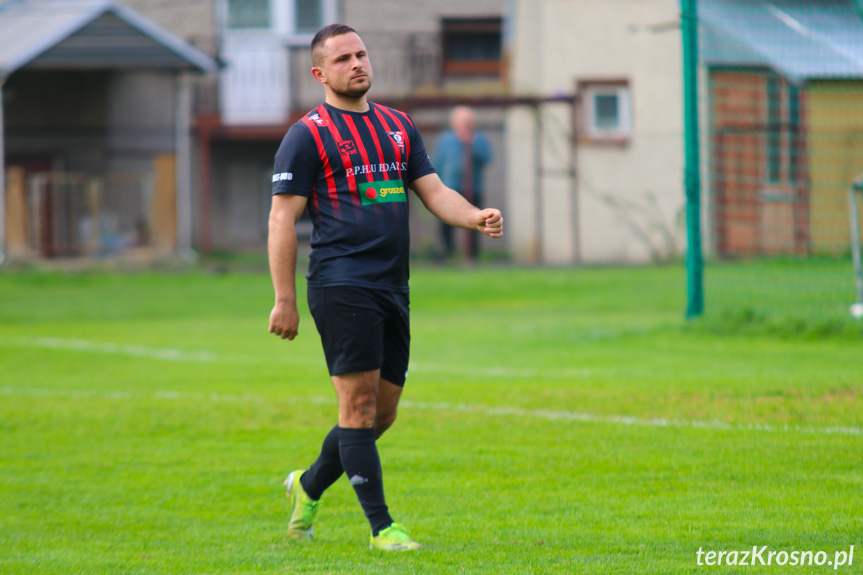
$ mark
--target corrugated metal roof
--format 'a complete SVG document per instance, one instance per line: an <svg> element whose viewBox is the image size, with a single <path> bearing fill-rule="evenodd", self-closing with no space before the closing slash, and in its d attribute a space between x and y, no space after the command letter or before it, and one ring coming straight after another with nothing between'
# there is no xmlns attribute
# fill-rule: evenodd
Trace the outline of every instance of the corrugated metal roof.
<svg viewBox="0 0 863 575"><path fill-rule="evenodd" d="M19 1L0 4L0 77L6 76L23 67L58 68L112 68L135 67L160 68L196 68L202 71L213 71L217 67L211 58L128 8L118 6L107 0Z"/></svg>
<svg viewBox="0 0 863 575"><path fill-rule="evenodd" d="M699 5L699 17L702 24L701 58L706 64L721 65L752 65L769 67L795 82L810 79L863 78L863 23L850 0L702 0Z"/></svg>

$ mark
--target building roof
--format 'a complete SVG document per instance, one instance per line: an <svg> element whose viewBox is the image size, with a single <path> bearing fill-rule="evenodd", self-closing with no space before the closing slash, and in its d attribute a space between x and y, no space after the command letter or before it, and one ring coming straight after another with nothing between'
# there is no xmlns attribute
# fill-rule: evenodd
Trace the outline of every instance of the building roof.
<svg viewBox="0 0 863 575"><path fill-rule="evenodd" d="M699 4L699 18L701 22L701 57L703 62L713 65L767 66L792 81L797 82L814 79L863 78L863 21L850 0L702 0Z"/></svg>
<svg viewBox="0 0 863 575"><path fill-rule="evenodd" d="M114 4L109 0L13 0L5 2L0 1L0 79L22 68L85 69L126 68L193 69L206 72L216 70L216 63L208 56L130 9Z"/></svg>

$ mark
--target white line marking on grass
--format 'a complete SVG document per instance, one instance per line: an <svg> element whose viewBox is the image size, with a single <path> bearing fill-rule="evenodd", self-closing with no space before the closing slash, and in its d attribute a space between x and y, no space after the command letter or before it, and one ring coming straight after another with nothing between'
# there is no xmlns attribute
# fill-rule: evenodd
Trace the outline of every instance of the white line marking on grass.
<svg viewBox="0 0 863 575"><path fill-rule="evenodd" d="M111 354L171 361L186 361L209 362L217 361L218 357L215 353L206 351L190 351L168 348L159 348L140 345L122 344L107 342L98 342L86 340L49 337L27 337L14 340L15 344L22 346L50 349L58 349Z"/></svg>
<svg viewBox="0 0 863 575"><path fill-rule="evenodd" d="M448 413L472 413L481 415L537 419L551 421L564 421L661 428L683 428L732 431L752 431L774 433L800 433L822 435L844 435L863 436L863 428L850 426L836 426L822 427L757 423L730 423L718 421L690 420L673 420L661 418L642 418L630 416L594 414L562 410L527 409L511 406L491 406L457 403L402 400L399 407ZM116 400L145 399L203 401L231 403L271 403L286 402L294 404L336 405L335 398L323 396L298 396L277 400L253 394L189 393L170 390L158 390L148 394L126 391L67 390L40 388L20 388L8 386L0 388L0 396L15 397L78 398L95 398Z"/></svg>
<svg viewBox="0 0 863 575"><path fill-rule="evenodd" d="M20 337L7 341L12 344L23 347L107 354L168 361L223 362L248 362L259 361L255 358L236 355L224 356L211 351L190 351L173 348L160 348L141 345L68 338L33 336L31 337ZM454 374L495 379L502 378L567 379L583 379L591 377L595 374L595 370L580 368L546 369L524 368L500 366L490 367L419 363L411 365L411 370L416 373L437 374ZM319 365L320 359L316 357L312 359L295 355L279 358L282 362L295 365Z"/></svg>
<svg viewBox="0 0 863 575"><path fill-rule="evenodd" d="M605 415L568 411L534 410L508 406L481 406L465 404L451 404L443 402L429 402L402 400L399 405L404 407L444 412L455 412L478 413L486 415L522 417L558 421L573 421L589 423L601 423L632 426L689 428L720 430L742 430L768 432L792 432L822 434L843 434L863 436L863 428L843 426L821 427L756 423L745 423L735 424L718 421L688 420L672 420L661 418L640 418L631 416Z"/></svg>
<svg viewBox="0 0 863 575"><path fill-rule="evenodd" d="M553 369L520 368L501 366L484 368L476 365L470 366L439 364L411 363L410 369L412 373L428 373L465 375L469 376L494 378L501 377L514 377L556 379L582 379L589 378L595 375L595 371L587 368Z"/></svg>

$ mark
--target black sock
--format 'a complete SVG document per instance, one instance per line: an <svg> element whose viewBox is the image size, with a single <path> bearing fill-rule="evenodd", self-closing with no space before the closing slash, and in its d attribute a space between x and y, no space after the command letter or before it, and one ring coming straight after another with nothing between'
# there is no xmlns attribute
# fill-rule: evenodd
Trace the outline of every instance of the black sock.
<svg viewBox="0 0 863 575"><path fill-rule="evenodd" d="M338 427L339 449L342 465L356 493L360 503L371 525L373 536L377 535L379 531L391 525L393 521L388 512L384 497L382 473L378 451L375 442L375 432L373 428L361 429L342 428Z"/></svg>
<svg viewBox="0 0 863 575"><path fill-rule="evenodd" d="M338 425L330 430L325 438L318 458L300 478L300 482L307 495L314 500L319 500L325 490L338 480L343 472L340 456L338 432Z"/></svg>

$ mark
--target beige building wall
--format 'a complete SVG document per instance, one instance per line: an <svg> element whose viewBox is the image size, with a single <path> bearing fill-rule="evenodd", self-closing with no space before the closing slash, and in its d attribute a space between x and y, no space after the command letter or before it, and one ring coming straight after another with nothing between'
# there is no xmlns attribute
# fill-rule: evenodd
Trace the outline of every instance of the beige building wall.
<svg viewBox="0 0 863 575"><path fill-rule="evenodd" d="M806 93L808 165L810 180L809 215L810 222L811 248L813 253L834 255L848 252L850 244L849 193L852 183L860 176L863 169L863 112L859 103L863 100L863 81L816 81L809 84Z"/></svg>
<svg viewBox="0 0 863 575"><path fill-rule="evenodd" d="M339 4L339 20L358 29L361 33L382 32L393 34L416 32L438 32L441 17L489 17L500 16L506 8L507 0L439 0L435 2L409 2L398 0L342 0ZM164 0L117 0L122 4L130 7L185 40L205 36L216 36L216 0L196 0L192 2L171 2Z"/></svg>
<svg viewBox="0 0 863 575"><path fill-rule="evenodd" d="M362 36L371 56L375 77L375 83L368 95L373 100L408 96L396 81L411 72L399 65L403 55L393 53L410 36L420 36L434 44L439 51L443 18L507 18L510 0L439 0L435 2L409 2L401 0L350 0L341 3L342 21L356 29ZM489 139L493 149L493 161L484 171L484 195L485 207L491 206L503 209L507 192L504 114L503 108L477 109L477 126ZM501 95L503 91L500 79L442 77L436 72L439 83L417 86L414 95L444 97L459 96ZM413 202L412 248L415 252L427 254L440 249L439 222L417 202ZM421 129L427 151L434 160L438 137L447 127L450 107L428 107L409 110L414 120ZM482 252L504 251L509 244L482 236L478 238ZM463 252L465 235L461 230L456 230L454 239L458 253ZM432 65L440 66L436 60Z"/></svg>
<svg viewBox="0 0 863 575"><path fill-rule="evenodd" d="M435 2L410 2L399 0L341 0L338 9L338 20L355 28L362 34L379 32L394 35L423 32L436 33L440 28L440 19L444 17L500 17L506 10L507 0L439 0ZM171 2L164 0L117 0L122 4L130 7L176 35L188 41L203 38L216 38L217 0L196 0L192 2Z"/></svg>
<svg viewBox="0 0 863 575"><path fill-rule="evenodd" d="M170 2L165 0L117 0L118 3L129 7L168 31L211 55L215 55L217 30L216 25L216 0L203 0Z"/></svg>
<svg viewBox="0 0 863 575"><path fill-rule="evenodd" d="M533 173L533 120L526 111L512 111L508 116L508 178L507 231L512 251L517 260L553 263L637 263L674 257L682 248L681 212L684 206L682 167L683 157L681 49L678 0L519 0L514 18L512 89L515 94L544 96L574 92L580 80L627 80L630 91L631 138L625 145L595 144L579 141L577 148L577 191L573 195L565 178L551 174L542 179L542 214L537 214ZM559 105L543 108L543 168L564 168L570 128L567 112Z"/></svg>
<svg viewBox="0 0 863 575"><path fill-rule="evenodd" d="M398 34L424 32L433 33L439 32L441 18L448 17L466 18L471 17L499 17L504 13L508 4L507 0L437 0L433 2L419 2L384 0L351 0L342 2L343 22L358 30L365 38L369 33L380 32L391 34Z"/></svg>
<svg viewBox="0 0 863 575"><path fill-rule="evenodd" d="M214 47L217 32L216 25L216 3L224 0L113 0L116 4L130 8L139 14L178 37L213 55L215 54L208 49L211 43ZM32 1L52 1L50 0L28 0Z"/></svg>

